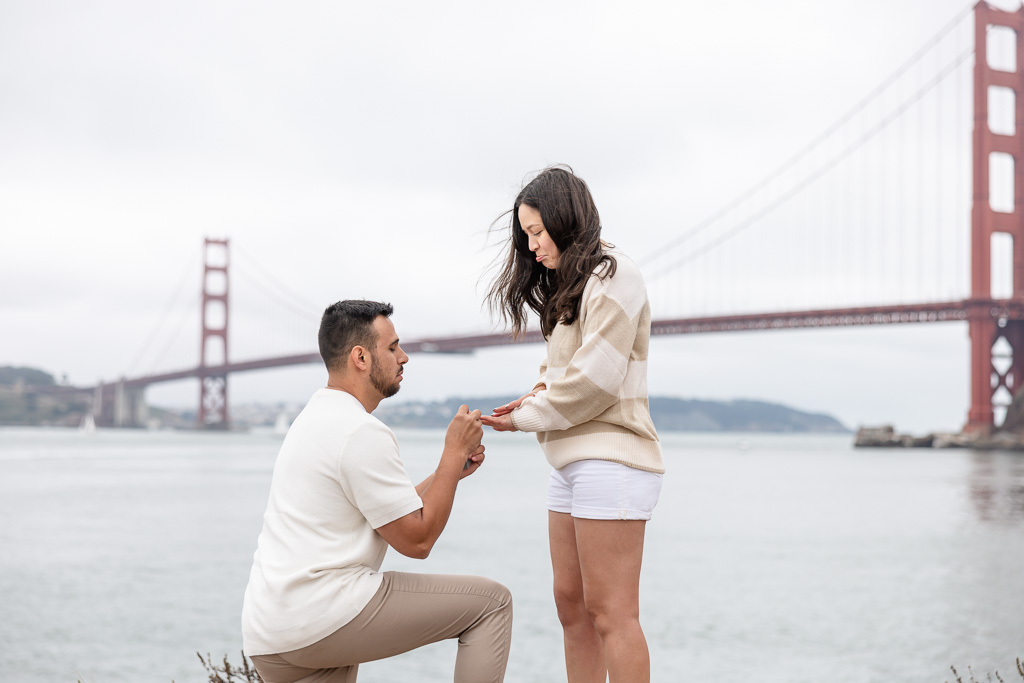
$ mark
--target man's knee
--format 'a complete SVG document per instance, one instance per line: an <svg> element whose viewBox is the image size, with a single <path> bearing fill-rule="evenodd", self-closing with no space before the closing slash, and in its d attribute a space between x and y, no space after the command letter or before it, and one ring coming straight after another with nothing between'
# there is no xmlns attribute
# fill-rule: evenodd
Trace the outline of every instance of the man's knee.
<svg viewBox="0 0 1024 683"><path fill-rule="evenodd" d="M512 602L512 598L511 593L507 587L498 582L488 578L480 576L467 576L465 578L467 583L476 594L485 596L499 603L500 608L504 609L511 606Z"/></svg>
<svg viewBox="0 0 1024 683"><path fill-rule="evenodd" d="M498 603L494 610L507 615L510 630L511 626L513 599L510 590L504 585L498 582L487 579L490 585L490 591L494 598Z"/></svg>
<svg viewBox="0 0 1024 683"><path fill-rule="evenodd" d="M472 625L462 634L464 638L469 633L490 633L489 638L496 638L506 642L510 640L512 632L513 611L512 606L513 602L511 593L507 587L496 581L482 577L468 577L470 592L477 596L477 600L483 598L487 601L478 605L479 615Z"/></svg>
<svg viewBox="0 0 1024 683"><path fill-rule="evenodd" d="M497 595L500 596L501 600L502 609L510 609L512 605L513 599L510 591L507 587L500 583L494 582Z"/></svg>

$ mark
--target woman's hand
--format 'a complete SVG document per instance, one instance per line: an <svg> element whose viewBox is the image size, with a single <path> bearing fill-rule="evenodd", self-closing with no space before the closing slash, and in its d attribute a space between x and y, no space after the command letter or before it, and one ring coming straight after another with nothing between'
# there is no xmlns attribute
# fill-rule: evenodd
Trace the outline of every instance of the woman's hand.
<svg viewBox="0 0 1024 683"><path fill-rule="evenodd" d="M518 431L512 421L510 411L504 414L498 414L496 410L494 415L488 416L481 416L480 421L485 425L489 426L496 431Z"/></svg>
<svg viewBox="0 0 1024 683"><path fill-rule="evenodd" d="M493 409L492 417L506 415L520 406L524 400L531 397L535 397L536 394L531 392L511 402Z"/></svg>

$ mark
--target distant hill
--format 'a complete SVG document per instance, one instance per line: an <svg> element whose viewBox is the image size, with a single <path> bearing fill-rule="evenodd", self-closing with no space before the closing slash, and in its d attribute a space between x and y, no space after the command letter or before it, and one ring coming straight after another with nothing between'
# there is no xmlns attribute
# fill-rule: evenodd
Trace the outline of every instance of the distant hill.
<svg viewBox="0 0 1024 683"><path fill-rule="evenodd" d="M805 412L774 403L750 400L712 401L663 397L651 397L650 404L652 418L658 431L688 431L848 433L849 429L829 415ZM417 401L394 404L385 401L373 414L391 427L414 428L445 428L461 403L485 412L519 397L515 396L492 397L456 397L430 402Z"/></svg>
<svg viewBox="0 0 1024 683"><path fill-rule="evenodd" d="M25 367L2 366L0 370L0 425L45 425L78 426L90 403L79 396L69 398L26 391L26 388L55 385L55 381L52 375L41 370Z"/></svg>
<svg viewBox="0 0 1024 683"><path fill-rule="evenodd" d="M651 397L650 402L651 415L657 429L667 431L790 432L847 433L851 431L832 416L822 413L809 413L779 404L752 400L713 401L664 397Z"/></svg>
<svg viewBox="0 0 1024 683"><path fill-rule="evenodd" d="M713 401L667 397L652 397L649 402L652 418L658 431L821 433L847 433L851 431L828 414L806 412L769 402L748 400ZM89 408L89 401L81 396L65 397L27 392L23 388L34 385L54 385L53 375L33 368L0 366L0 425L54 425L77 426ZM519 397L504 395L488 397L454 397L439 401L384 402L373 414L390 426L408 428L445 428L461 403L485 412ZM273 419L286 410L281 403L270 410L247 410L245 406L234 406L235 422L243 424L273 424ZM183 426L194 423L194 414L162 410L150 405L150 415L165 425Z"/></svg>
<svg viewBox="0 0 1024 683"><path fill-rule="evenodd" d="M0 385L9 386L17 385L19 382L25 385L51 385L55 384L54 377L48 373L38 369L25 367L2 366L0 369Z"/></svg>

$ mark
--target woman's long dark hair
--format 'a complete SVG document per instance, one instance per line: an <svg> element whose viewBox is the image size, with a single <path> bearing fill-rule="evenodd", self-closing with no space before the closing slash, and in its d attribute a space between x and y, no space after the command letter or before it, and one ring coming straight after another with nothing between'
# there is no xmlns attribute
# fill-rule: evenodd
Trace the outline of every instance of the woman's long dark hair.
<svg viewBox="0 0 1024 683"><path fill-rule="evenodd" d="M588 279L600 264L606 264L600 274L601 278L613 276L617 265L614 257L604 252L601 239L601 224L597 209L586 183L567 166L558 165L546 168L522 188L511 211L510 236L511 247L503 267L492 284L486 299L491 313L499 312L503 320L511 325L514 336L519 337L526 329L528 308L539 315L543 336L548 337L558 323L571 324L578 318L581 298ZM545 230L559 250L558 267L552 270L537 262L529 247L529 240L520 223L518 209L524 204L539 211Z"/></svg>

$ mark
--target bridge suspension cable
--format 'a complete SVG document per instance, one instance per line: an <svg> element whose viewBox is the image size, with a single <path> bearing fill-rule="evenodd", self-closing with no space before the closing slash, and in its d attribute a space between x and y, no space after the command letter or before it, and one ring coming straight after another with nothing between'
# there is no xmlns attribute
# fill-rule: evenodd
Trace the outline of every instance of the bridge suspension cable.
<svg viewBox="0 0 1024 683"><path fill-rule="evenodd" d="M319 319L322 312L318 312L317 306L282 282L274 275L270 269L264 266L243 247L235 244L234 248L244 259L245 264L251 266L268 282L276 289L267 288L264 282L254 279L250 280L265 293L276 300L279 304L296 312Z"/></svg>
<svg viewBox="0 0 1024 683"><path fill-rule="evenodd" d="M284 282L243 247L235 243L235 250L239 257L234 261L233 274L245 282L247 287L237 289L234 301L235 308L241 315L233 326L235 332L232 337L232 352L243 357L282 356L299 352L307 352L316 333L323 310ZM274 312L267 311L269 305L273 305Z"/></svg>
<svg viewBox="0 0 1024 683"><path fill-rule="evenodd" d="M906 61L863 98L816 137L783 163L744 190L724 206L706 218L638 260L638 265L645 266L664 258L723 218L739 208L762 190L780 178L866 109L938 45L971 14L975 3L971 2ZM729 229L727 234L710 246L701 249L648 276L649 280L659 277L713 248L750 225L793 196L815 179L844 158L890 123L943 79L973 53L973 45L961 53L932 83L921 89L892 114L889 119L833 160L806 178L807 182L799 183L784 197L761 210L754 216Z"/></svg>
<svg viewBox="0 0 1024 683"><path fill-rule="evenodd" d="M967 296L967 283L971 156L970 67L975 50L968 6L902 64L810 142L715 211L638 261L649 284L654 317L669 319L775 311L841 309L912 302L957 301Z"/></svg>
<svg viewBox="0 0 1024 683"><path fill-rule="evenodd" d="M934 78L854 142L805 176L780 196L713 239L647 276L648 282L653 281L715 248L758 222L797 195L834 168L853 153L884 130L950 74L974 53L972 47L959 55ZM721 216L729 212L747 200L752 194L780 176L793 165L788 162L776 174L766 178L751 190L751 194L740 197L734 204L699 226L700 230L694 229L676 239L672 247L665 245L662 250L678 247L687 238L694 236ZM651 253L642 263L664 256L666 251Z"/></svg>
<svg viewBox="0 0 1024 683"><path fill-rule="evenodd" d="M171 321L173 311L178 310L178 314L174 319L175 323L171 328L171 335L165 338L160 350L149 359L147 374L154 374L156 370L165 359L167 353L174 343L180 336L182 331L188 327L185 316L190 316L194 320L198 313L199 301L198 296L194 296L192 306L179 308L179 301L185 289L196 282L201 250L197 248L187 260L187 265L179 281L167 303L157 318L154 328L146 338L135 357L124 370L122 376L134 376L142 361L153 348L166 323Z"/></svg>

